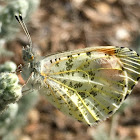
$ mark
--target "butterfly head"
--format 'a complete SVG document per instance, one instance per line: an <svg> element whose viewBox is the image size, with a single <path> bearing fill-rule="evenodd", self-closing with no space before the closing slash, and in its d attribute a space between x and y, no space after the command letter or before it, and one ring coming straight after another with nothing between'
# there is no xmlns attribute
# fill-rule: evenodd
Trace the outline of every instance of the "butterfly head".
<svg viewBox="0 0 140 140"><path fill-rule="evenodd" d="M27 45L25 49L25 46L22 50L23 58L24 62L33 62L34 58L34 55L29 45Z"/></svg>

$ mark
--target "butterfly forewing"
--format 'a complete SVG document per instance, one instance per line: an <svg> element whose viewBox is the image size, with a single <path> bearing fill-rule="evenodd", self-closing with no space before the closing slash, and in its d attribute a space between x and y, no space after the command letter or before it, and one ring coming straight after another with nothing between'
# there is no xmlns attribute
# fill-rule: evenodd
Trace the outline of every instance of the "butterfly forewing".
<svg viewBox="0 0 140 140"><path fill-rule="evenodd" d="M62 53L50 56L46 58L41 61L41 75L45 77L44 79L44 83L49 90L46 94L49 101L66 114L71 116L80 121L82 121L92 125L100 121L105 119L117 110L127 94L131 92L133 84L136 84L137 78L139 77L140 67L140 61L139 57L135 52L130 50L127 48L123 48L111 46L109 47L100 47L88 48L70 52Z"/></svg>

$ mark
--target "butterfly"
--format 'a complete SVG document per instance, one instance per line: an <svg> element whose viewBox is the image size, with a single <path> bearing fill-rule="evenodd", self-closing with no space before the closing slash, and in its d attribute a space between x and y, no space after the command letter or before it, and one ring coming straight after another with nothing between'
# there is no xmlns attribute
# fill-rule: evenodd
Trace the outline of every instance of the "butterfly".
<svg viewBox="0 0 140 140"><path fill-rule="evenodd" d="M68 52L60 53L54 55L46 56L38 60L33 53L32 48L32 44L30 36L21 16L16 16L17 19L22 26L29 40L30 44L23 48L23 59L25 63L22 72L23 77L27 82L26 86L30 89L36 90L45 95L48 101L65 114L74 118L80 122L83 122L92 126L104 120L110 116L116 111L131 92L134 86L137 84L140 77L140 58L138 54L134 51L128 48L123 47L111 46L105 46L91 47Z"/></svg>

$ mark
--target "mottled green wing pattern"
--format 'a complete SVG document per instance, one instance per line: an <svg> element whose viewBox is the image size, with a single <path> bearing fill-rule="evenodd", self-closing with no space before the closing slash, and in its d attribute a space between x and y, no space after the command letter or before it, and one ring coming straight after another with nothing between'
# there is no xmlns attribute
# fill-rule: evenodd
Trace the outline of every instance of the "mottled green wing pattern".
<svg viewBox="0 0 140 140"><path fill-rule="evenodd" d="M93 47L70 52L62 53L50 56L46 58L41 60L41 74L44 78L44 87L40 90L46 95L48 100L55 106L60 110L66 114L78 120L86 123L90 125L93 125L100 121L104 120L116 111L119 107L127 95L129 94L136 83L140 74L140 59L136 52L129 50L131 49L120 47L110 46L108 47Z"/></svg>

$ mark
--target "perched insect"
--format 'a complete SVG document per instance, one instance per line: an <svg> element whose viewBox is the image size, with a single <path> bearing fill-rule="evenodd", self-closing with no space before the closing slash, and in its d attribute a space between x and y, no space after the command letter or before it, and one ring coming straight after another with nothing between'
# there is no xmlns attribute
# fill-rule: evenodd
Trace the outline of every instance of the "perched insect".
<svg viewBox="0 0 140 140"><path fill-rule="evenodd" d="M139 79L140 75L140 58L138 54L134 51L128 48L122 47L110 46L106 46L92 47L69 52L60 53L55 55L51 55L37 60L35 56L32 51L32 44L30 36L21 16L16 16L17 19L22 26L30 42L30 46L26 46L23 50L23 59L25 63L22 73L23 77L27 82L26 86L30 89L34 89L45 95L50 102L57 108L66 114L72 117L81 122L84 122L90 125L93 125L107 118L115 112L126 98L129 95Z"/></svg>

